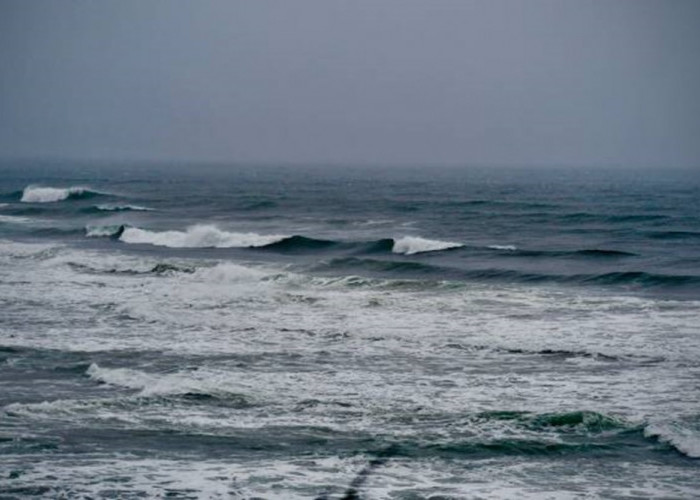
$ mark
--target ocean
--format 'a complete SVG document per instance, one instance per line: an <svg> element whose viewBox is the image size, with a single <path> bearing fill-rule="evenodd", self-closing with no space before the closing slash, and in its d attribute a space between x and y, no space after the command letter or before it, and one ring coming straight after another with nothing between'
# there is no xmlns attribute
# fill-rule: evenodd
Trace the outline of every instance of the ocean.
<svg viewBox="0 0 700 500"><path fill-rule="evenodd" d="M700 477L700 171L670 169L496 168L106 164L26 161L0 164L0 498L104 498L451 499L698 498Z"/></svg>

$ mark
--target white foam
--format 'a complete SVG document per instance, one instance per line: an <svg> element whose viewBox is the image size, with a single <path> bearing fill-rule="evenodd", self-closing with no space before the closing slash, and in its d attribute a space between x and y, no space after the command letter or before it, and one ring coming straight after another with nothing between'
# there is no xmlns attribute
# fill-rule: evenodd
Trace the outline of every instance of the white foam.
<svg viewBox="0 0 700 500"><path fill-rule="evenodd" d="M465 245L459 243L436 240L432 240L419 237L406 236L395 240L392 251L395 253L409 255L426 252L439 251L462 247Z"/></svg>
<svg viewBox="0 0 700 500"><path fill-rule="evenodd" d="M25 224L31 222L30 218L18 216L0 215L0 223L23 224Z"/></svg>
<svg viewBox="0 0 700 500"><path fill-rule="evenodd" d="M0 258L18 258L39 257L52 256L55 251L63 247L63 245L57 244L33 243L18 242L6 240L0 240Z"/></svg>
<svg viewBox="0 0 700 500"><path fill-rule="evenodd" d="M126 368L103 368L92 362L85 374L94 380L116 386L139 390L141 396L148 396L170 394L202 393L211 394L231 393L236 392L231 380L225 374L205 369L194 372L183 372L163 374L148 373L143 371Z"/></svg>
<svg viewBox="0 0 700 500"><path fill-rule="evenodd" d="M259 247L280 241L289 237L288 235L262 235L255 233L240 233L224 231L212 225L197 225L189 227L186 231L178 231L174 230L158 232L135 228L126 228L119 240L129 243L149 244L177 248L232 248Z"/></svg>
<svg viewBox="0 0 700 500"><path fill-rule="evenodd" d="M518 248L514 245L489 245L487 248L495 250L516 251L517 249Z"/></svg>
<svg viewBox="0 0 700 500"><path fill-rule="evenodd" d="M88 237L105 237L115 235L121 229L122 225L108 225L104 226L86 226L85 230Z"/></svg>
<svg viewBox="0 0 700 500"><path fill-rule="evenodd" d="M33 186L27 186L24 190L20 202L39 203L58 202L66 199L72 195L81 194L91 190L89 188L77 186L66 188L40 187Z"/></svg>
<svg viewBox="0 0 700 500"><path fill-rule="evenodd" d="M227 262L224 262L212 267L199 268L194 275L207 283L218 283L220 284L244 282L259 281L271 275L263 270Z"/></svg>
<svg viewBox="0 0 700 500"><path fill-rule="evenodd" d="M691 429L678 423L665 423L661 424L650 424L644 430L644 436L649 437L656 438L658 441L669 444L677 450L687 456L693 458L700 458L700 431L696 429Z"/></svg>
<svg viewBox="0 0 700 500"><path fill-rule="evenodd" d="M113 368L111 369L99 367L96 363L92 363L85 373L94 380L113 385L134 389L144 389L150 386L156 385L158 378L141 371L124 368Z"/></svg>
<svg viewBox="0 0 700 500"><path fill-rule="evenodd" d="M103 211L152 211L152 208L145 207L137 205L123 205L105 204L100 205L96 205L96 209Z"/></svg>

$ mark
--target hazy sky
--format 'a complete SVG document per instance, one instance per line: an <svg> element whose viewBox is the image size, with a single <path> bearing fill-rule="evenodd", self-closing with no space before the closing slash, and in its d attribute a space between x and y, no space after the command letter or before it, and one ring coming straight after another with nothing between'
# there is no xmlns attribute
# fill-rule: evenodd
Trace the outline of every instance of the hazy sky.
<svg viewBox="0 0 700 500"><path fill-rule="evenodd" d="M205 160L237 162L443 164L700 165L700 0L438 0L152 1L0 0L0 156L125 160Z"/></svg>

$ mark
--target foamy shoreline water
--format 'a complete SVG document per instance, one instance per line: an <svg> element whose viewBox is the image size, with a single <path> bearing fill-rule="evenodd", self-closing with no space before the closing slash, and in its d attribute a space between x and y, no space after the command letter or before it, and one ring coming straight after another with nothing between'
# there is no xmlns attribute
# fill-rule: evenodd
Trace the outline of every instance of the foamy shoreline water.
<svg viewBox="0 0 700 500"><path fill-rule="evenodd" d="M341 498L353 488L366 498L486 497L491 498L565 498L627 496L693 498L696 492L700 418L697 408L700 343L696 330L700 308L694 241L697 223L683 203L669 209L686 192L675 184L644 200L608 196L606 177L577 200L564 183L550 200L537 198L526 180L519 180L519 194L504 200L499 187L456 178L427 189L424 200L407 196L413 181L375 179L358 189L341 180L321 178L309 190L309 174L284 172L285 196L280 196L275 170L246 178L245 172L203 181L197 192L171 172L167 183L149 179L118 186L107 178L53 182L23 172L2 178L0 230L0 385L0 469L10 471L0 482L0 493L12 496L122 497L179 495L206 498ZM26 186L74 186L84 185L94 194L63 197L52 202L22 201Z"/></svg>

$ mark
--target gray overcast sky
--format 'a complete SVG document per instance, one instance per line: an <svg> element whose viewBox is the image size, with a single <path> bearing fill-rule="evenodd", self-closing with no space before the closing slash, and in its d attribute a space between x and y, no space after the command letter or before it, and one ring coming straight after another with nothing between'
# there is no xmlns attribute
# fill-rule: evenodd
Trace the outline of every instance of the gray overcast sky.
<svg viewBox="0 0 700 500"><path fill-rule="evenodd" d="M422 0L290 1L0 0L0 156L124 160L202 160L238 162L430 164L667 165L700 167L700 0Z"/></svg>

